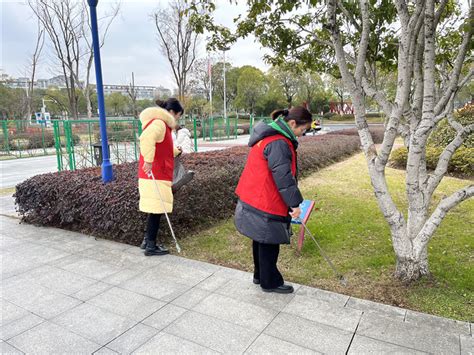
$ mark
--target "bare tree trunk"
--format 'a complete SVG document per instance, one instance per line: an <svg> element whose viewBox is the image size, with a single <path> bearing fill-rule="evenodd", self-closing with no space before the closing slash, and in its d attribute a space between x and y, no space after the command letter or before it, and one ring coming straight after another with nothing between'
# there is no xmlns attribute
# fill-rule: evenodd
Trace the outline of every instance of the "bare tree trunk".
<svg viewBox="0 0 474 355"><path fill-rule="evenodd" d="M137 97L135 89L134 78L134 74L132 71L132 80L128 88L127 87L127 92L131 100L132 106L132 111L135 119L139 118L138 117L138 114L136 106L136 101Z"/></svg>
<svg viewBox="0 0 474 355"><path fill-rule="evenodd" d="M442 118L452 116L454 95L462 83L466 82L473 74L473 70L464 78L460 80L460 72L473 31L474 8L471 4L469 20L471 25L464 35L453 69L450 75L451 83L439 100L436 93L435 52L436 26L443 10L441 5L435 13L434 0L418 1L411 14L404 0L395 1L401 26L398 51L397 89L394 103L389 102L381 91L377 90L369 80L365 72L368 66L366 57L370 27L368 4L367 0L359 0L362 17L361 38L354 58L344 50L337 21L337 0L328 0L328 18L330 26L331 40L335 50L337 61L345 87L349 90L354 104L356 123L368 166L371 180L379 206L390 227L393 245L397 260L395 274L399 279L409 282L429 274L428 253L428 243L447 212L456 205L474 195L474 185L469 185L441 201L433 213L429 215L429 208L433 193L447 170L449 160L468 134L474 131L474 125L462 126L450 119L450 123L457 132L457 136L445 149L433 174L428 174L426 167L426 145L429 134ZM409 149L407 167L406 187L408 204L408 217L406 221L393 202L388 189L384 172L398 130L404 132ZM375 98L382 108L388 118L383 142L379 152L375 149L365 116L364 94ZM409 102L412 80L415 80L413 100L413 106ZM401 122L402 117L406 118L406 123ZM347 60L352 61L349 67Z"/></svg>
<svg viewBox="0 0 474 355"><path fill-rule="evenodd" d="M34 52L32 56L31 65L31 74L27 92L26 109L25 119L30 120L32 116L33 110L32 105L33 107L34 84L36 75L36 71L38 63L42 50L44 43L44 35L45 31L43 27L42 28L38 20L38 30L35 48Z"/></svg>
<svg viewBox="0 0 474 355"><path fill-rule="evenodd" d="M170 64L175 81L178 88L179 101L183 101L187 90L187 75L190 71L196 58L198 35L190 24L186 12L188 6L184 0L173 0L168 10L159 10L153 14L162 52L166 57Z"/></svg>

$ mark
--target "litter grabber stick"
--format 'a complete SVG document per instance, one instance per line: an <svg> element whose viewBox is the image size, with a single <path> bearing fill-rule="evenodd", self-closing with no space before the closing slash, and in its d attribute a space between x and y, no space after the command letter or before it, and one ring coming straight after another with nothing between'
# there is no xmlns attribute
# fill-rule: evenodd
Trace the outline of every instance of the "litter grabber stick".
<svg viewBox="0 0 474 355"><path fill-rule="evenodd" d="M347 286L347 281L343 275L339 273L332 262L321 247L311 232L301 218L296 219L299 221L310 236L315 243L319 249L321 254L327 262L335 274L340 283L344 286Z"/></svg>
<svg viewBox="0 0 474 355"><path fill-rule="evenodd" d="M181 253L181 249L176 238L168 215L164 204L158 184L154 176L152 171L151 170L148 174L149 177L152 177L159 199L161 202L162 207L167 221L176 247L178 253Z"/></svg>

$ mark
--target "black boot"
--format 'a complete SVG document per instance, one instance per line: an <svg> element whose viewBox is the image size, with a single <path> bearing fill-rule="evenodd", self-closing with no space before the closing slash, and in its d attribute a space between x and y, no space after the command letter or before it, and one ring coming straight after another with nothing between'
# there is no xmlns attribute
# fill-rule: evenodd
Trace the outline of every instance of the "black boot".
<svg viewBox="0 0 474 355"><path fill-rule="evenodd" d="M272 292L276 293L285 294L293 293L294 291L294 290L293 286L285 284L282 285L276 288L270 289L268 289L262 288L262 291L271 293Z"/></svg>
<svg viewBox="0 0 474 355"><path fill-rule="evenodd" d="M169 249L164 246L163 244L159 244L158 246L157 244L157 249L159 249L159 250L164 252L169 253Z"/></svg>
<svg viewBox="0 0 474 355"><path fill-rule="evenodd" d="M147 239L145 252L144 254L145 256L164 255L169 254L169 252L166 248L159 246L161 247L157 247L156 245L156 241L152 241L148 240Z"/></svg>

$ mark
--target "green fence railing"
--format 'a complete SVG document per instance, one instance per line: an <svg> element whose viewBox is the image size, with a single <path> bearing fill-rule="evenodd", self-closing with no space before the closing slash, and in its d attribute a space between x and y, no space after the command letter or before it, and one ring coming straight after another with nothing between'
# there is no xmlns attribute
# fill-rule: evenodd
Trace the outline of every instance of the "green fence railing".
<svg viewBox="0 0 474 355"><path fill-rule="evenodd" d="M101 165L102 159L102 151L100 137L99 120L65 120L65 121L53 121L58 170L76 170L76 169ZM139 120L133 119L107 119L107 130L111 163L116 164L138 160L139 154L139 136L141 133L141 124Z"/></svg>
<svg viewBox="0 0 474 355"><path fill-rule="evenodd" d="M101 152L99 119L82 119L78 120L52 120L48 126L25 120L1 120L0 149L0 158L6 159L48 155L56 155L58 170L72 170L101 165ZM193 115L182 117L179 123L190 130L194 143L194 151L198 151L198 141L217 141L231 139L236 139L238 135L248 133L258 121L269 119L264 117L246 119L235 117L219 117L203 118ZM133 118L114 118L106 120L111 161L114 165L139 159L139 139L142 129L140 121Z"/></svg>
<svg viewBox="0 0 474 355"><path fill-rule="evenodd" d="M0 158L18 158L38 156L54 154L54 137L53 128L27 120L1 120L0 149Z"/></svg>

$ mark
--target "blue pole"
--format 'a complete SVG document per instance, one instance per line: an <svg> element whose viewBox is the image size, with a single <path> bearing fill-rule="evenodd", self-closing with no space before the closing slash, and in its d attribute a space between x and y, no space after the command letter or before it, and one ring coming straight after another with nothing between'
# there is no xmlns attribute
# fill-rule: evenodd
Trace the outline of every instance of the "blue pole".
<svg viewBox="0 0 474 355"><path fill-rule="evenodd" d="M92 35L95 67L96 79L96 86L98 102L99 114L100 132L102 148L102 155L103 159L101 168L102 170L102 179L105 184L113 180L113 169L110 160L106 127L106 119L104 103L103 88L100 53L96 8L99 0L87 0L90 7L91 21L91 29Z"/></svg>

